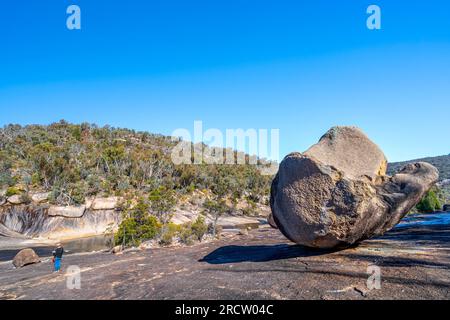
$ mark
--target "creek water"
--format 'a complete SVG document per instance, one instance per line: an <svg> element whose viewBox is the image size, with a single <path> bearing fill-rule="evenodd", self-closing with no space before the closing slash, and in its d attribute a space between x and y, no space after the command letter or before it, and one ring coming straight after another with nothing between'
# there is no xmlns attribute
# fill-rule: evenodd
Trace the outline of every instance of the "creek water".
<svg viewBox="0 0 450 320"><path fill-rule="evenodd" d="M71 240L62 242L65 250L69 253L75 253L92 252L106 250L112 247L113 236L108 236L100 235L102 236L97 236L78 239Z"/></svg>
<svg viewBox="0 0 450 320"><path fill-rule="evenodd" d="M402 228L426 226L450 225L450 212L439 212L441 213L423 214L412 214L405 217L395 228Z"/></svg>
<svg viewBox="0 0 450 320"><path fill-rule="evenodd" d="M33 248L38 255L43 258L52 256L52 253L55 247L47 244L28 244L22 239L13 239L4 237L0 237L0 262L8 261L12 260L19 251L24 248ZM98 235L100 236L95 236L63 241L61 242L67 254L83 253L96 252L110 249L112 245L113 236Z"/></svg>

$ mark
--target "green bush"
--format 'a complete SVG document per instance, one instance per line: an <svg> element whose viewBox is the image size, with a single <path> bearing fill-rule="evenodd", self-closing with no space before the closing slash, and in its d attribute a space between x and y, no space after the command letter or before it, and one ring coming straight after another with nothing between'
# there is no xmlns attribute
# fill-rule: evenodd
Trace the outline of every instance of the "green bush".
<svg viewBox="0 0 450 320"><path fill-rule="evenodd" d="M208 226L205 222L205 218L201 216L199 216L196 220L191 226L192 232L195 237L201 242L202 241L205 234L206 234L208 230Z"/></svg>
<svg viewBox="0 0 450 320"><path fill-rule="evenodd" d="M22 192L20 190L15 187L9 187L6 191L5 197L10 197L14 195L18 195Z"/></svg>
<svg viewBox="0 0 450 320"><path fill-rule="evenodd" d="M181 228L181 227L172 223L169 223L169 224L162 228L162 232L160 242L161 245L166 246L171 245L173 242L174 238L178 236L180 232Z"/></svg>
<svg viewBox="0 0 450 320"><path fill-rule="evenodd" d="M87 191L85 186L84 183L80 182L79 183L72 185L70 190L71 200L71 204L77 205L81 205L85 203L85 199L87 194Z"/></svg>
<svg viewBox="0 0 450 320"><path fill-rule="evenodd" d="M115 245L136 245L138 244L137 233L138 233L137 228L137 224L136 220L132 218L127 218L129 219L124 219L120 225L118 231L115 235Z"/></svg>
<svg viewBox="0 0 450 320"><path fill-rule="evenodd" d="M429 191L428 192L416 207L417 210L422 213L430 213L436 211L442 210L442 205L439 199L437 190L433 189Z"/></svg>
<svg viewBox="0 0 450 320"><path fill-rule="evenodd" d="M128 216L124 219L119 227L119 229L115 236L115 243L118 245L128 245L137 246L142 242L156 238L160 234L162 226L158 219L154 216L149 214L149 209L148 204L141 199L134 209L125 211Z"/></svg>
<svg viewBox="0 0 450 320"><path fill-rule="evenodd" d="M160 186L160 187L151 191L148 197L150 204L150 208L155 215L158 216L161 221L165 224L169 223L171 216L171 212L175 206L177 202L176 193L172 190L164 186Z"/></svg>
<svg viewBox="0 0 450 320"><path fill-rule="evenodd" d="M11 175L10 172L6 171L4 172L0 172L0 187L5 186L9 186L14 185L15 181Z"/></svg>
<svg viewBox="0 0 450 320"><path fill-rule="evenodd" d="M118 231L115 235L115 245L138 246L144 241L150 240L155 238L160 232L161 226L156 217L150 216L145 218L144 218L139 224L135 218L130 218L124 219L119 227Z"/></svg>
<svg viewBox="0 0 450 320"><path fill-rule="evenodd" d="M193 233L193 231L189 222L188 224L186 224L182 225L180 230L179 235L180 242L186 245L192 245L194 242L196 236Z"/></svg>
<svg viewBox="0 0 450 320"><path fill-rule="evenodd" d="M204 205L204 213L207 214L209 213L213 218L212 226L212 230L211 232L213 236L216 236L218 233L217 227L219 218L226 212L230 210L225 201L225 200L218 198L219 199L205 201Z"/></svg>

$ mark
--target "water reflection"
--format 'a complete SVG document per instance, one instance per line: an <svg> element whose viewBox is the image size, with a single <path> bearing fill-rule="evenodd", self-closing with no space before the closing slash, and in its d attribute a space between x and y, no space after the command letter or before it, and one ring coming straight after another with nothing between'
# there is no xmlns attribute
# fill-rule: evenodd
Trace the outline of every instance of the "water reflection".
<svg viewBox="0 0 450 320"><path fill-rule="evenodd" d="M62 242L65 250L69 253L76 253L89 252L100 251L112 248L113 237L109 236L101 235L102 236L97 236L85 238L71 240Z"/></svg>
<svg viewBox="0 0 450 320"><path fill-rule="evenodd" d="M427 226L446 225L450 225L450 212L441 212L443 213L421 214L412 214L407 216L398 224L396 228L414 227L419 226Z"/></svg>
<svg viewBox="0 0 450 320"><path fill-rule="evenodd" d="M96 236L66 241L62 241L62 242L67 254L82 253L101 251L108 250L112 247L112 243L113 237L111 236L99 235L101 236ZM38 255L43 258L52 256L52 252L55 248L55 246L45 245L24 245L19 243L24 239L9 239L8 243L0 241L0 262L10 261L15 257L18 252L24 248L29 247L33 248Z"/></svg>

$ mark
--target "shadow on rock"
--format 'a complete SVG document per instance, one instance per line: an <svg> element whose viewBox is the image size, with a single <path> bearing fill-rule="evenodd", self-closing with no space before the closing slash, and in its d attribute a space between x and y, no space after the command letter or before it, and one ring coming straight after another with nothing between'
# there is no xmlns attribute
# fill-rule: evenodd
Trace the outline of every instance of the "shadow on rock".
<svg viewBox="0 0 450 320"><path fill-rule="evenodd" d="M322 255L335 252L331 250L327 250L313 249L297 245L279 244L281 245L269 245L247 246L225 246L218 249L209 254L199 261L202 262L206 262L210 264L223 264L249 262L264 262L287 259Z"/></svg>

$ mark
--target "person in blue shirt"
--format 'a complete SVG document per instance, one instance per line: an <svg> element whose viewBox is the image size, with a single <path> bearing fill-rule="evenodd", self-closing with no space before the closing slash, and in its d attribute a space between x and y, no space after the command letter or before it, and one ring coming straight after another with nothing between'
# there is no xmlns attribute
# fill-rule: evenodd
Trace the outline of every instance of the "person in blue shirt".
<svg viewBox="0 0 450 320"><path fill-rule="evenodd" d="M58 242L57 247L53 252L53 256L54 272L60 272L61 268L61 261L64 254L64 249L61 243L59 243Z"/></svg>

